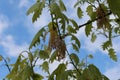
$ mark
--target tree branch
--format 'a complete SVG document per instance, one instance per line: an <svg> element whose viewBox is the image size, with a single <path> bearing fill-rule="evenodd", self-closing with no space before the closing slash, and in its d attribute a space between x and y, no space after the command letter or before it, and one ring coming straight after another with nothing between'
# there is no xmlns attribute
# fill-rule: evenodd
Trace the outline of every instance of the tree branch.
<svg viewBox="0 0 120 80"><path fill-rule="evenodd" d="M34 63L32 67L35 67L36 63L39 58L38 56L34 62Z"/></svg>
<svg viewBox="0 0 120 80"><path fill-rule="evenodd" d="M101 16L99 17L98 17L85 23L81 25L79 25L77 29L79 30L81 28L89 24L90 24L95 21L102 18L102 16ZM111 15L112 13L110 10L108 13L103 16L105 17ZM62 38L64 38L69 35L69 33L65 33L67 34L62 35Z"/></svg>
<svg viewBox="0 0 120 80"><path fill-rule="evenodd" d="M79 25L79 29L80 28L93 22L97 20L102 18L102 16L101 16L99 17L98 17L85 23L81 25ZM103 16L105 17L113 13L111 11L106 14Z"/></svg>
<svg viewBox="0 0 120 80"><path fill-rule="evenodd" d="M0 55L4 61L6 66L7 67L9 72L11 72L11 70L6 59L2 56Z"/></svg>

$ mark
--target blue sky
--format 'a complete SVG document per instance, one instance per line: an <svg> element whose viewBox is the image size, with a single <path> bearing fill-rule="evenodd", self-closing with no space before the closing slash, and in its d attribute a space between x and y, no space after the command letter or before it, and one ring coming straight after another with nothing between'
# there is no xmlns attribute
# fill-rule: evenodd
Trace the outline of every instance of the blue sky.
<svg viewBox="0 0 120 80"><path fill-rule="evenodd" d="M43 13L44 13L38 20L38 21L33 24L31 19L32 15L28 16L26 16L26 12L31 5L36 1L32 0L1 0L0 3L0 55L7 57L7 56L11 58L11 62L9 63L15 62L16 59L20 52L24 50L27 50L29 45L35 34L41 27L47 25L50 20L50 18L48 14L47 15L47 10L44 10ZM120 78L120 68L119 70L120 64L120 42L120 38L117 38L113 40L114 42L113 46L114 46L118 56L118 62L115 62L111 60L105 51L102 51L101 47L101 43L105 41L105 38L101 36L97 38L96 42L91 44L90 39L91 38L87 38L84 33L84 28L81 28L76 35L81 41L81 46L80 54L78 54L79 58L84 57L88 54L93 54L94 58L88 62L93 63L100 69L101 72L110 78L110 80L118 80L116 79ZM67 6L69 11L66 14L70 15L68 16L75 19L76 21L77 19L78 24L81 24L87 21L87 16L86 16L81 20L80 21L77 17L76 19L76 12L74 8L73 10L73 4L74 4L76 0L68 0L70 1L66 3L66 7ZM3 62L0 62L0 80L5 76L8 72L5 67ZM85 7L82 8L85 9Z"/></svg>

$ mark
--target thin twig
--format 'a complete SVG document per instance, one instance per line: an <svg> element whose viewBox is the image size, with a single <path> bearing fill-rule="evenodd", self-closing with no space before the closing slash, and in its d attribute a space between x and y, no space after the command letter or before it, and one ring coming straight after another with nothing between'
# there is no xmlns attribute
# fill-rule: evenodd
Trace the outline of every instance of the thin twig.
<svg viewBox="0 0 120 80"><path fill-rule="evenodd" d="M112 37L112 38L119 37L120 35L115 35L113 36Z"/></svg>
<svg viewBox="0 0 120 80"><path fill-rule="evenodd" d="M0 55L4 61L7 68L10 73L11 71L11 70L6 59L2 56Z"/></svg>
<svg viewBox="0 0 120 80"><path fill-rule="evenodd" d="M80 76L81 74L81 72L79 71L77 67L74 63L71 57L70 56L70 55L68 51L69 50L66 50L68 54L71 61L71 62L76 70L79 74Z"/></svg>
<svg viewBox="0 0 120 80"><path fill-rule="evenodd" d="M35 67L35 65L37 61L39 58L40 57L37 57L32 67Z"/></svg>
<svg viewBox="0 0 120 80"><path fill-rule="evenodd" d="M56 23L58 32L60 39L62 39L61 36L60 30L58 24L57 18L55 19ZM55 16L56 18L56 15Z"/></svg>
<svg viewBox="0 0 120 80"><path fill-rule="evenodd" d="M101 34L107 38L108 38L108 35L104 32L99 32L97 33L98 35Z"/></svg>
<svg viewBox="0 0 120 80"><path fill-rule="evenodd" d="M108 13L103 16L100 16L92 20L90 20L87 22L81 25L79 25L77 29L79 30L81 28L89 24L90 24L95 21L102 18L103 17L105 17L111 15L112 13L110 10ZM65 33L67 34L62 35L62 38L64 38L69 35L69 33Z"/></svg>
<svg viewBox="0 0 120 80"><path fill-rule="evenodd" d="M101 4L99 0L97 0L97 1L99 5ZM101 7L102 6L100 6L100 7Z"/></svg>
<svg viewBox="0 0 120 80"><path fill-rule="evenodd" d="M88 1L87 2L87 3L94 7L96 10L97 8L97 7Z"/></svg>

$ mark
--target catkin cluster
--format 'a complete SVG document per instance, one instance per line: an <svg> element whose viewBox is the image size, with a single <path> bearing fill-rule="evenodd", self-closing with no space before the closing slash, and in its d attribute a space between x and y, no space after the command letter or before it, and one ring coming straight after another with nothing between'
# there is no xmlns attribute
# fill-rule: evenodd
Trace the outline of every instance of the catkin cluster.
<svg viewBox="0 0 120 80"><path fill-rule="evenodd" d="M57 53L58 60L60 60L64 58L66 53L66 46L64 40L60 38L60 35L59 37L58 32L56 28L54 27L50 29L50 33L49 46L50 49L55 49Z"/></svg>
<svg viewBox="0 0 120 80"><path fill-rule="evenodd" d="M105 29L109 29L109 27L110 27L108 18L105 16L106 14L105 10L103 9L101 5L100 4L96 11L97 16L99 19L98 18L97 23L98 29L104 28Z"/></svg>

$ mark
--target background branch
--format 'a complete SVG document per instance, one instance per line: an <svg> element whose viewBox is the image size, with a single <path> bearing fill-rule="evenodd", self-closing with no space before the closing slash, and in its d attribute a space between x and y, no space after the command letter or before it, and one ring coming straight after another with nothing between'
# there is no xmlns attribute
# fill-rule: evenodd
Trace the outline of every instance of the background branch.
<svg viewBox="0 0 120 80"><path fill-rule="evenodd" d="M10 73L11 71L11 70L6 59L1 55L0 55L4 61L7 68Z"/></svg>
<svg viewBox="0 0 120 80"><path fill-rule="evenodd" d="M98 17L85 23L81 25L79 25L79 29L80 28L86 25L90 24L95 21L102 18L102 16ZM105 17L111 15L112 13L110 10L108 13L103 16Z"/></svg>

